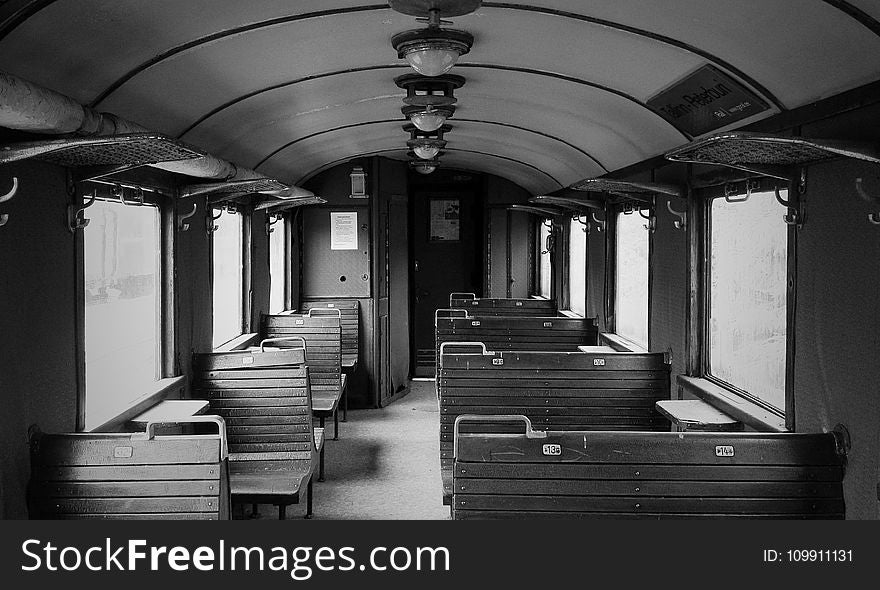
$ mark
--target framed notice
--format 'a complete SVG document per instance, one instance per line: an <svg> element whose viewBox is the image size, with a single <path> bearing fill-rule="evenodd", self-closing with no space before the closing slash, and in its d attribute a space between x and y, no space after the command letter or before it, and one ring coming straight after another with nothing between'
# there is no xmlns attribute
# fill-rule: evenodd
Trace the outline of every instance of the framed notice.
<svg viewBox="0 0 880 590"><path fill-rule="evenodd" d="M331 250L358 250L357 212L330 212L330 236Z"/></svg>
<svg viewBox="0 0 880 590"><path fill-rule="evenodd" d="M444 242L458 241L460 238L460 203L458 199L430 199L430 241L435 242L446 241Z"/></svg>

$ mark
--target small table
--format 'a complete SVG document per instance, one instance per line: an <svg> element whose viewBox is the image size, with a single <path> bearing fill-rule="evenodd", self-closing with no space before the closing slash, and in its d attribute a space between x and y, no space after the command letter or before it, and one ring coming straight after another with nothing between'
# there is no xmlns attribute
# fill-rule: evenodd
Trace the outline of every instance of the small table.
<svg viewBox="0 0 880 590"><path fill-rule="evenodd" d="M185 419L192 416L204 414L207 410L209 406L209 402L205 400L165 400L131 419L131 422L140 425L145 425L150 422L173 422Z"/></svg>
<svg viewBox="0 0 880 590"><path fill-rule="evenodd" d="M743 430L743 424L702 400L663 400L655 402L656 409L676 426L677 431L738 431Z"/></svg>

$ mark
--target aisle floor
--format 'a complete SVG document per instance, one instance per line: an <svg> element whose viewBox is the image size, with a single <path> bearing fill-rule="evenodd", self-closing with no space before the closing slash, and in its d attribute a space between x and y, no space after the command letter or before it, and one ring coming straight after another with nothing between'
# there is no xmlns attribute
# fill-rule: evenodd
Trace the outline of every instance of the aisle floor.
<svg viewBox="0 0 880 590"><path fill-rule="evenodd" d="M442 505L439 467L438 406L433 382L416 381L410 383L410 392L403 398L382 409L349 410L347 422L340 422L340 440L332 441L332 423L328 423L325 455L326 481L314 483L314 519L378 519L440 520L449 518L449 508ZM260 519L277 519L277 508L267 505L260 505ZM301 518L306 509L303 505L288 507L288 518ZM237 507L237 517L242 518L241 507ZM244 506L244 513L250 513L250 506Z"/></svg>

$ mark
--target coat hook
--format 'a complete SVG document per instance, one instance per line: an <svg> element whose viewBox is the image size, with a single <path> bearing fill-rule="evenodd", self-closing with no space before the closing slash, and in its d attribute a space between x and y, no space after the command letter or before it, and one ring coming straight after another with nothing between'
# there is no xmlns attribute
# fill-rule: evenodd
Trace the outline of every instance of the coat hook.
<svg viewBox="0 0 880 590"><path fill-rule="evenodd" d="M673 209L671 204L671 200L667 200L667 208L670 213L674 216L679 218L673 221L673 226L677 229L686 229L687 225L687 211L680 212Z"/></svg>
<svg viewBox="0 0 880 590"><path fill-rule="evenodd" d="M220 209L218 214L215 217L211 212L211 208L207 208L206 213L206 232L209 238L214 232L219 229L219 227L213 223L220 218L223 214L224 210Z"/></svg>
<svg viewBox="0 0 880 590"><path fill-rule="evenodd" d="M15 195L17 191L19 186L19 182L17 177L13 177L13 185L10 191L4 195L0 196L0 203L2 203L11 200ZM5 226L8 222L9 218L9 214L2 214L0 217L0 227Z"/></svg>
<svg viewBox="0 0 880 590"><path fill-rule="evenodd" d="M15 195L18 189L19 185L19 181L17 177L13 177L13 184L11 190L7 193L1 196L0 197L0 203L2 203L11 200Z"/></svg>
<svg viewBox="0 0 880 590"><path fill-rule="evenodd" d="M84 211L94 203L97 197L97 189L95 189L88 201L85 202L82 207L78 207L72 204L68 206L68 227L72 234L79 229L83 229L89 224L90 220L83 217Z"/></svg>
<svg viewBox="0 0 880 590"><path fill-rule="evenodd" d="M803 225L804 221L803 216L798 209L798 206L793 199L784 200L782 197L778 186L774 187L775 197L778 203L787 208L789 212L783 216L784 222L789 225L795 225L800 229Z"/></svg>
<svg viewBox="0 0 880 590"><path fill-rule="evenodd" d="M183 215L179 215L178 222L178 227L181 232L187 232L190 228L190 224L184 222L196 214L197 208L197 203L193 203L192 209L189 214Z"/></svg>
<svg viewBox="0 0 880 590"><path fill-rule="evenodd" d="M115 184L111 190L111 194L118 199L120 203L126 206L142 206L144 203L144 198L143 189L139 186L135 191L134 201L126 201L124 194L124 188L119 184Z"/></svg>
<svg viewBox="0 0 880 590"><path fill-rule="evenodd" d="M649 222L643 226L645 229L652 233L654 233L656 229L656 218L651 211L651 209L647 209L649 215L645 216L642 209L637 209L640 216Z"/></svg>
<svg viewBox="0 0 880 590"><path fill-rule="evenodd" d="M601 232L605 229L606 225L606 221L598 219L595 212L591 212L592 221L597 224L597 230Z"/></svg>
<svg viewBox="0 0 880 590"><path fill-rule="evenodd" d="M273 215L271 214L266 216L266 232L267 236L271 234L274 230L273 225L281 221L282 217L279 215Z"/></svg>
<svg viewBox="0 0 880 590"><path fill-rule="evenodd" d="M860 177L855 180L856 190L860 197L871 203L880 203L880 199L873 198L864 191L862 184L862 178ZM869 223L876 225L880 225L880 212L872 212L867 215Z"/></svg>

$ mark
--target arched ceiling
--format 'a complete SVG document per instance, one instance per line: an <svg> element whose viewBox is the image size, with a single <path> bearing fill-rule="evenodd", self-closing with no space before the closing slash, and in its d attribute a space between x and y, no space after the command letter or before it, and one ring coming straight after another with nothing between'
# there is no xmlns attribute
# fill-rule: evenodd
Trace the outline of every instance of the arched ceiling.
<svg viewBox="0 0 880 590"><path fill-rule="evenodd" d="M665 0L533 0L529 2L485 2L475 13L453 19L454 25L475 35L474 47L451 72L465 77L442 162L449 167L500 174L537 195L656 156L691 139L645 105L650 98L704 65L712 65L763 99L770 109L737 123L737 127L880 79L880 2L865 0ZM108 111L203 148L214 154L288 182L299 183L331 165L370 153L405 159L407 134L402 130L401 100L405 93L392 80L410 71L391 48L390 39L397 32L422 26L409 17L392 11L386 3L340 0L9 0L0 3L0 69L63 93L101 111Z"/></svg>

